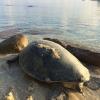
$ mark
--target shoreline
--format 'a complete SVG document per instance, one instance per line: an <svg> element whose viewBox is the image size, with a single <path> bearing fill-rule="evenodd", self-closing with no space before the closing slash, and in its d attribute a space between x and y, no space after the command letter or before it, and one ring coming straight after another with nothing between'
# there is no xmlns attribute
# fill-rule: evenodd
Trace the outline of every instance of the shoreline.
<svg viewBox="0 0 100 100"><path fill-rule="evenodd" d="M57 32L56 34L54 30L53 30L35 29L31 30L33 29L28 30L24 30L20 28L9 28L5 30L0 32L0 37L1 39L5 39L13 35L20 34L22 34L29 35L33 37L36 36L34 37L46 38L44 37L48 38L48 37L53 39L54 37L62 42L62 40L64 44L64 42L72 45L75 46L88 49L92 50L94 52L100 53L100 47L97 43L96 45L94 44L90 44L89 46L90 41L89 44L87 40L87 43L83 42L79 41L81 40L76 40L75 38L75 40L72 38L68 38L69 37L65 36L67 38L63 38L61 35L57 35ZM54 31L54 33L52 32Z"/></svg>
<svg viewBox="0 0 100 100"><path fill-rule="evenodd" d="M20 67L17 63L10 64L10 65L6 63L6 60L14 56L10 55L9 57L5 56L4 60L1 56L0 61L0 92L0 99L4 100L3 99L5 95L10 93L7 91L12 88L13 91L9 91L13 93L14 91L14 96L16 99L17 100L26 100L25 98L30 95L38 100L52 100L54 95L56 99L61 97L62 100L65 98L74 98L68 100L75 100L75 98L80 100L84 100L84 99L88 100L90 99L92 100L99 99L100 97L100 63L95 62L95 64L98 64L99 66L93 65L93 60L94 62L95 57L92 57L92 63L88 62L88 65L85 60L84 63L82 62L89 70L92 77L90 81L84 87L84 89L85 99L83 95L75 90L76 91L69 89L68 90L66 94L64 92L62 95L62 91L63 92L60 84L48 84L36 81L36 80L31 77L30 77L23 72ZM62 41L57 39L49 38L45 38L60 44L61 45L67 49L72 53L72 52L79 55L77 56L84 58L83 60L87 58L87 56L90 57L90 58L87 59L89 62L91 57L91 54L89 50L88 52L85 47L85 49L79 46L80 45L75 45L68 42L68 43ZM31 42L35 40L44 38L43 37L39 37L35 35L36 36L31 37L31 34L28 38L30 41ZM94 52L91 53L94 54ZM98 56L97 54L96 56ZM99 59L98 57L97 59ZM64 94L64 98L63 97Z"/></svg>
<svg viewBox="0 0 100 100"><path fill-rule="evenodd" d="M86 63L88 64L92 64L98 66L100 66L100 60L99 62L100 56L100 51L92 48L90 48L82 44L76 43L72 41L64 40L62 40L58 38L53 38L52 35L49 39L48 37L45 33L44 36L42 32L41 31L42 35L38 32L37 36L36 34L31 35L30 33L29 35L27 34L28 32L24 35L28 36L30 42L32 42L34 40L40 38L38 39L43 39L52 41L57 43L61 45L68 50L81 61ZM0 32L0 41L1 41L13 35L18 34L24 34L25 32L22 33L17 30L19 29L7 29L7 30ZM34 34L34 31L33 32Z"/></svg>

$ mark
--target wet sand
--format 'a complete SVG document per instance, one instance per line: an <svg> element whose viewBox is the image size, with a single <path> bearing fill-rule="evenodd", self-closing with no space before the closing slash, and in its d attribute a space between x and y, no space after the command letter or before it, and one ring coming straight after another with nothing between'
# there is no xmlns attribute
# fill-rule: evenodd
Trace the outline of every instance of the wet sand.
<svg viewBox="0 0 100 100"><path fill-rule="evenodd" d="M8 65L6 62L7 59L13 55L9 55L8 57L2 58L0 60L0 100L4 100L4 98L7 94L10 89L12 91L15 98L17 98L14 100L26 100L26 96L27 97L31 95L36 100L100 100L100 78L95 78L95 76L87 86L84 86L83 90L84 96L80 93L76 92L78 91L70 90L71 89L66 90L66 95L65 93L62 88L64 88L59 84L48 84L39 82L30 77L23 72L20 67L17 63L15 63ZM99 70L98 74L97 73L95 70L91 70L91 74L93 74L97 75L99 74L100 76L100 67L97 69ZM93 88L94 89L90 89L89 87L91 84Z"/></svg>
<svg viewBox="0 0 100 100"><path fill-rule="evenodd" d="M84 62L84 63L90 71L92 77L90 82L83 88L84 96L80 93L74 90L68 89L66 89L66 93L63 89L62 85L60 84L50 84L42 83L36 80L35 80L24 73L21 69L17 62L9 65L6 62L7 59L9 59L15 55L9 55L7 56L0 56L0 100L4 100L5 96L9 93L9 90L13 93L15 100L26 100L28 99L25 99L31 95L33 99L34 100L100 100L100 65L96 66L88 63L88 64ZM35 37L34 40L36 39L40 39L41 38ZM30 42L32 41L29 36ZM6 38L8 37L5 34ZM66 45L68 44L64 44L62 45Z"/></svg>

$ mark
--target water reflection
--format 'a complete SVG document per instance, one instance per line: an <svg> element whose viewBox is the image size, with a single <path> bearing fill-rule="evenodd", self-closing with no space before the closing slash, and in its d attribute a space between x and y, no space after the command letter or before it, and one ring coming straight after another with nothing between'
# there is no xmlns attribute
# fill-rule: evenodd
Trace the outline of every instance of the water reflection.
<svg viewBox="0 0 100 100"><path fill-rule="evenodd" d="M10 25L10 26L15 24L16 22L13 17L13 8L14 7L10 6L5 9L5 13L8 19L7 21L8 23L6 24Z"/></svg>
<svg viewBox="0 0 100 100"><path fill-rule="evenodd" d="M55 34L58 35L58 33L61 37L68 38L66 37L76 40L78 40L85 43L88 41L89 43L100 44L100 34L99 36L100 30L100 8L100 1L98 0L99 1L84 0L86 1L78 0L1 0L0 3L1 1L0 5L3 7L0 6L0 21L1 19L0 27L8 25L13 25L20 28L25 29L43 29L47 31L48 30L56 30L56 32L54 31L51 32ZM5 8L3 5L6 5Z"/></svg>

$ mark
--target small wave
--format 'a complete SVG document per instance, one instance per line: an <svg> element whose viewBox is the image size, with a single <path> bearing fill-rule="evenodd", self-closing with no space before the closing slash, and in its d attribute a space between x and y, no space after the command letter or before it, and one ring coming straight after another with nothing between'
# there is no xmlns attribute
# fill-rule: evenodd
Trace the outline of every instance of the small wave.
<svg viewBox="0 0 100 100"><path fill-rule="evenodd" d="M15 5L7 4L4 6L13 6Z"/></svg>

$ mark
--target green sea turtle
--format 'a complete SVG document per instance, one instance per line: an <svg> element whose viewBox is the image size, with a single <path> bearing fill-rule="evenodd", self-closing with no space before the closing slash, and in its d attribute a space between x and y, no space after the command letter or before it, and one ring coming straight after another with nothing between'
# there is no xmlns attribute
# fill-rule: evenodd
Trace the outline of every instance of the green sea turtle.
<svg viewBox="0 0 100 100"><path fill-rule="evenodd" d="M45 40L38 40L31 43L23 50L21 52L18 57L18 61L20 66L24 72L35 79L36 79L43 82L52 83L56 82L61 83L65 86L64 87L70 88L74 88L74 89L78 86L81 91L83 84L83 83L89 81L90 77L90 74L88 69L74 56L68 51L64 48L58 44L51 41ZM15 61L15 59L8 61L8 63L12 63L10 62Z"/></svg>
<svg viewBox="0 0 100 100"><path fill-rule="evenodd" d="M18 35L14 35L10 37L7 39L6 39L0 43L0 54L4 54L17 53L19 52L28 45L28 40L26 36L22 34L16 34Z"/></svg>

